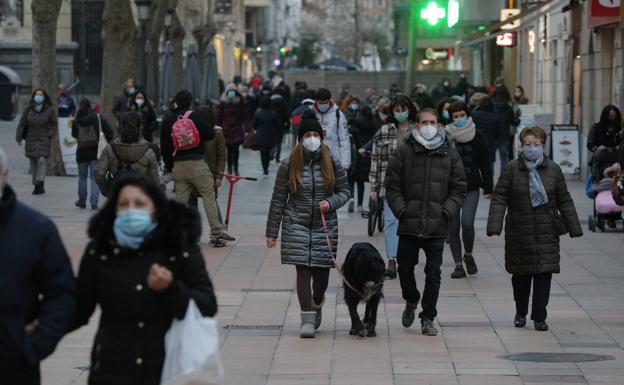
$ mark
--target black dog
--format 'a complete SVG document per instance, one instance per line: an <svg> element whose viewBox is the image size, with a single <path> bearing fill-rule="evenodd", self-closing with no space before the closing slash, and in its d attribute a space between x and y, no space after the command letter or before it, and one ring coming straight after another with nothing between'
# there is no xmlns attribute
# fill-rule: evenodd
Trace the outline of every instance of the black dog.
<svg viewBox="0 0 624 385"><path fill-rule="evenodd" d="M349 309L352 325L349 334L354 335L373 337L376 336L375 329L376 325L378 305L383 295L382 289L383 289L385 266L383 259L375 247L369 243L356 243L350 249L342 266L343 274L343 279L353 286L357 291L353 291L345 281L344 288L344 299ZM360 319L357 309L359 302L366 302L365 316L363 322Z"/></svg>

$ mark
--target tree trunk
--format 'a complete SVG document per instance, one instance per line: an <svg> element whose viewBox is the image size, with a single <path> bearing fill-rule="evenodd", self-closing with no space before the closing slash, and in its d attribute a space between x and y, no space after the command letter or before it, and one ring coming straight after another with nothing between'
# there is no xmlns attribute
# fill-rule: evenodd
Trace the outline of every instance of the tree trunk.
<svg viewBox="0 0 624 385"><path fill-rule="evenodd" d="M150 11L150 20L148 23L147 37L151 44L152 52L151 63L148 63L152 68L154 75L154 88L148 96L157 105L159 100L160 78L160 68L159 63L160 56L159 54L162 32L163 34L165 17L169 8L175 6L170 3L177 2L177 0L161 1L153 2Z"/></svg>
<svg viewBox="0 0 624 385"><path fill-rule="evenodd" d="M102 83L100 102L102 114L111 122L116 122L116 118L111 114L115 96L122 91L125 81L129 78L136 78L140 70L138 64L138 31L132 13L130 0L106 0L103 15L102 39L103 43L103 60Z"/></svg>
<svg viewBox="0 0 624 385"><path fill-rule="evenodd" d="M56 38L58 19L63 0L33 0L31 6L33 23L32 30L32 85L33 89L40 88L45 90L50 95L56 109L57 97L57 91ZM53 175L65 175L64 165L62 159L58 137L58 128L54 134L51 144L51 156L49 162L49 172Z"/></svg>
<svg viewBox="0 0 624 385"><path fill-rule="evenodd" d="M185 32L177 15L175 12L172 19L171 35L171 39L173 51L173 58L172 62L174 83L176 90L181 89L183 84L183 41L185 34Z"/></svg>

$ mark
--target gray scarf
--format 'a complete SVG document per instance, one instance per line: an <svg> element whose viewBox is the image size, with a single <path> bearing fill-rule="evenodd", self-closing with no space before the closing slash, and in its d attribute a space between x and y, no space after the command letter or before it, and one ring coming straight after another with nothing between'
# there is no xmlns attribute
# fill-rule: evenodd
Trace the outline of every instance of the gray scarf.
<svg viewBox="0 0 624 385"><path fill-rule="evenodd" d="M451 123L446 126L446 130L448 139L451 144L460 143L467 143L473 140L475 136L476 132L476 127L471 117L468 117L469 120L466 126L460 128Z"/></svg>
<svg viewBox="0 0 624 385"><path fill-rule="evenodd" d="M416 141L428 150L434 150L438 148L445 142L446 138L446 133L443 129L439 129L436 135L430 140L425 139L420 133L418 129L414 128L412 131L412 134Z"/></svg>
<svg viewBox="0 0 624 385"><path fill-rule="evenodd" d="M535 161L529 161L523 155L523 159L527 167L529 180L529 190L532 207L538 207L546 204L549 202L547 194L538 172L537 169L544 161L544 157L543 154L540 158Z"/></svg>

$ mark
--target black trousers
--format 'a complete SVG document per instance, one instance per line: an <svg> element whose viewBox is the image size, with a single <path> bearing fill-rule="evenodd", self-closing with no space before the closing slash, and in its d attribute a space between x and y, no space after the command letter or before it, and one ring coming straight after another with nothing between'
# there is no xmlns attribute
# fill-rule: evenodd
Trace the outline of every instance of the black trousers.
<svg viewBox="0 0 624 385"><path fill-rule="evenodd" d="M426 276L424 290L422 300L422 311L418 317L433 320L437 315L437 303L441 281L441 268L444 244L444 239L426 239L410 236L400 236L397 254L397 267L403 299L407 302L413 304L417 304L420 299L420 293L417 288L414 271L415 267L418 264L420 248L424 250L426 257L426 262L424 270Z"/></svg>
<svg viewBox="0 0 624 385"><path fill-rule="evenodd" d="M531 316L531 320L538 322L542 322L546 320L547 316L547 312L546 308L549 301L552 273L543 273L534 275L512 275L512 283L517 313L522 316L526 316L528 312L529 299L531 292L531 284L533 284L533 290Z"/></svg>
<svg viewBox="0 0 624 385"><path fill-rule="evenodd" d="M261 162L263 170L263 172L266 176L268 173L270 160L271 150L273 150L269 147L263 147L259 148L261 158Z"/></svg>
<svg viewBox="0 0 624 385"><path fill-rule="evenodd" d="M232 168L236 171L238 171L239 157L240 149L240 145L227 145L227 166L229 171L233 170L232 169Z"/></svg>
<svg viewBox="0 0 624 385"><path fill-rule="evenodd" d="M357 184L357 204L358 206L362 206L363 202L365 185L364 187L364 181L358 180L356 180L353 176L349 176L348 180L349 182L349 186L352 198L353 197L355 197L355 188Z"/></svg>

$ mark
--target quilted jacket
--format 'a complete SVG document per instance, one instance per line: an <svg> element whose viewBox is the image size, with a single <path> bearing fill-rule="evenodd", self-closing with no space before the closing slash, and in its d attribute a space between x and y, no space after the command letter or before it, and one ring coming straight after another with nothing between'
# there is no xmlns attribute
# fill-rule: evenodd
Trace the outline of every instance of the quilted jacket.
<svg viewBox="0 0 624 385"><path fill-rule="evenodd" d="M303 169L303 185L295 192L290 191L288 180L289 161L283 161L278 171L267 222L266 237L277 238L281 225L282 229L281 256L283 264L289 264L328 268L334 266L326 242L321 220L319 205L320 201L327 200L331 207L327 217L327 223L333 250L336 254L338 239L338 221L336 211L347 202L350 197L346 171L334 160L334 167L336 178L334 193L326 192L325 184L321 171L321 165L320 152L312 153L305 151L305 165Z"/></svg>
<svg viewBox="0 0 624 385"><path fill-rule="evenodd" d="M494 195L490 205L487 227L487 235L500 235L505 226L505 268L509 274L530 275L542 273L559 273L560 249L558 228L556 220L558 210L571 237L582 237L582 231L573 201L568 191L563 173L557 164L546 158L537 169L549 199L547 206L532 207L529 195L528 173L526 165L522 159L516 159L507 164L501 175L495 188Z"/></svg>

